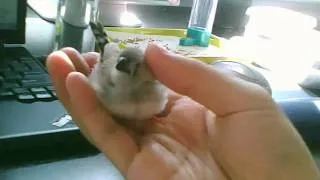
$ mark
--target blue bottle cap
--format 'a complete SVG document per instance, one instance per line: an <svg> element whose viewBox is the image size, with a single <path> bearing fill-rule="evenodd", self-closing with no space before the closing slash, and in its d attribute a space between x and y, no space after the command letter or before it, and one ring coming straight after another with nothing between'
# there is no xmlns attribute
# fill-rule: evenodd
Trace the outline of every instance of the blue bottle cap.
<svg viewBox="0 0 320 180"><path fill-rule="evenodd" d="M187 30L187 37L180 39L180 43L178 43L182 46L195 46L208 47L210 42L211 34L203 28L197 27L189 27Z"/></svg>

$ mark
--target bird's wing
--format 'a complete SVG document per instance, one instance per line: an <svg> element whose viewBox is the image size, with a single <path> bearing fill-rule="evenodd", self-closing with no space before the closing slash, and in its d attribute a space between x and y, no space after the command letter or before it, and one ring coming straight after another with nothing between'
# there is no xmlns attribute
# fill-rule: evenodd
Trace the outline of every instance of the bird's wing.
<svg viewBox="0 0 320 180"><path fill-rule="evenodd" d="M105 45L109 43L110 42L108 36L105 31L104 28L104 27L101 23L97 22L96 23L92 22L90 22L90 26L96 40L96 44L102 56L104 52L104 49Z"/></svg>

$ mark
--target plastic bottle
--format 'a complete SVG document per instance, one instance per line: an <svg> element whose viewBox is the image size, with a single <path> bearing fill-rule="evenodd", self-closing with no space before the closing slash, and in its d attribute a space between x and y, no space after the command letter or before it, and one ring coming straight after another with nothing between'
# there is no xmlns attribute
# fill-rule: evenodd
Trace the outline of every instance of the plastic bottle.
<svg viewBox="0 0 320 180"><path fill-rule="evenodd" d="M60 49L64 47L72 47L81 52L89 52L94 50L94 38L90 29L89 24L90 21L97 21L99 11L98 6L99 0L59 0L57 12L56 25L56 30L54 46L54 50Z"/></svg>
<svg viewBox="0 0 320 180"><path fill-rule="evenodd" d="M211 33L216 13L217 6L218 2L218 0L194 0L189 21L187 32L187 37L181 39L180 41L180 45L185 46L199 46L206 47L210 44Z"/></svg>

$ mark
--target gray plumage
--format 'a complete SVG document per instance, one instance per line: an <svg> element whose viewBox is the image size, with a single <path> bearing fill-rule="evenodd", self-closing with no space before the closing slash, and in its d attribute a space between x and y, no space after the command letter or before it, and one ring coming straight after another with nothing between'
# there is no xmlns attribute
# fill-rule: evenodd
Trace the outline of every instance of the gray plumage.
<svg viewBox="0 0 320 180"><path fill-rule="evenodd" d="M109 43L108 37L105 31L104 32L104 27L101 23L97 22L93 23L95 22L91 22L89 23L92 31L96 39L96 41L95 43L97 48L99 52L103 54L104 52L103 53L104 49L104 46L108 43Z"/></svg>
<svg viewBox="0 0 320 180"><path fill-rule="evenodd" d="M145 62L144 53L143 51L137 48L132 48L120 49L118 44L110 42L102 24L98 22L95 23L91 22L90 26L95 37L97 47L101 55L100 60L96 65L90 75L89 80L97 94L97 96L105 107L111 114L114 118L114 120L134 130L141 128L144 124L145 121L162 112L165 108L167 101L167 88L154 78L151 72Z"/></svg>
<svg viewBox="0 0 320 180"><path fill-rule="evenodd" d="M105 45L101 59L94 68L88 79L97 93L98 97L107 110L111 113L115 120L125 125L135 128L139 128L144 125L145 120L149 120L151 117L160 113L164 110L167 102L167 88L157 80L156 80L145 62L144 53L141 49L131 47L121 50L117 43L109 43Z"/></svg>

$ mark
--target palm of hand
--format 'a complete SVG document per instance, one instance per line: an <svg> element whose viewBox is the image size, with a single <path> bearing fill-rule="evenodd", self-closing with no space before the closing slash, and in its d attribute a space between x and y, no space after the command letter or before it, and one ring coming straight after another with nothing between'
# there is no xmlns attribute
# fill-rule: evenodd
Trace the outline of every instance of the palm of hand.
<svg viewBox="0 0 320 180"><path fill-rule="evenodd" d="M249 110L222 117L218 117L206 108L187 97L179 95L172 92L166 117L155 117L147 128L148 130L139 143L135 144L131 138L128 139L134 147L126 147L129 149L137 149L136 153L133 158L132 162L128 165L126 173L128 179L162 179L170 179L175 180L183 179L187 180L202 179L215 179L219 180L234 179L254 179L261 176L259 179L274 179L271 174L269 175L259 172L259 164L269 161L270 156L264 157L253 157L258 154L252 154L250 143L261 147L256 148L262 154L273 149L273 140L268 141L268 137L261 137L257 139L254 135L259 131L268 131L275 128L273 126L269 127L257 128L257 123L252 122L258 119L262 121L267 121L278 118L276 113L270 113L268 109L254 110ZM238 157L239 154L245 155L250 159L245 162L243 157ZM245 124L248 127L244 129L238 128ZM232 131L226 135L224 130ZM261 116L266 116L267 118L261 120ZM266 142L258 142L264 138ZM278 163L279 168L284 164ZM238 137L240 133L244 138ZM252 123L252 126L248 125L248 123ZM242 141L247 140L248 142Z"/></svg>
<svg viewBox="0 0 320 180"><path fill-rule="evenodd" d="M147 126L145 134L137 142L135 138L131 136L125 128L113 122L109 114L103 107L96 97L95 93L89 85L86 77L97 60L96 56L81 56L76 51L66 48L63 53L59 52L48 57L47 65L59 98L65 107L77 122L78 126L87 139L112 160L127 179L240 179L276 179L280 176L290 179L305 177L303 173L299 174L303 166L307 173L314 174L314 167L311 159L301 139L286 120L282 114L270 100L264 96L257 95L251 92L248 93L239 87L238 91L243 91L243 96L239 98L232 93L225 101L233 100L234 104L219 102L212 106L222 113L216 116L204 106L197 103L188 97L171 92L165 116L154 117ZM289 163L282 158L298 157ZM209 105L210 101L205 98L199 100ZM222 87L228 83L220 82ZM201 92L191 92L196 95ZM221 90L216 90L217 95ZM247 100L253 100L250 104ZM282 169L286 167L288 171Z"/></svg>
<svg viewBox="0 0 320 180"><path fill-rule="evenodd" d="M208 134L207 124L213 121L213 114L201 105L186 97L172 93L169 102L168 112L165 117L155 117L150 125L145 129L148 129L146 133L142 138L138 148L139 150L135 156L133 161L128 168L128 179L139 179L143 177L146 179L214 179L222 179L222 174L219 170L210 150L209 144L208 143L210 138Z"/></svg>

